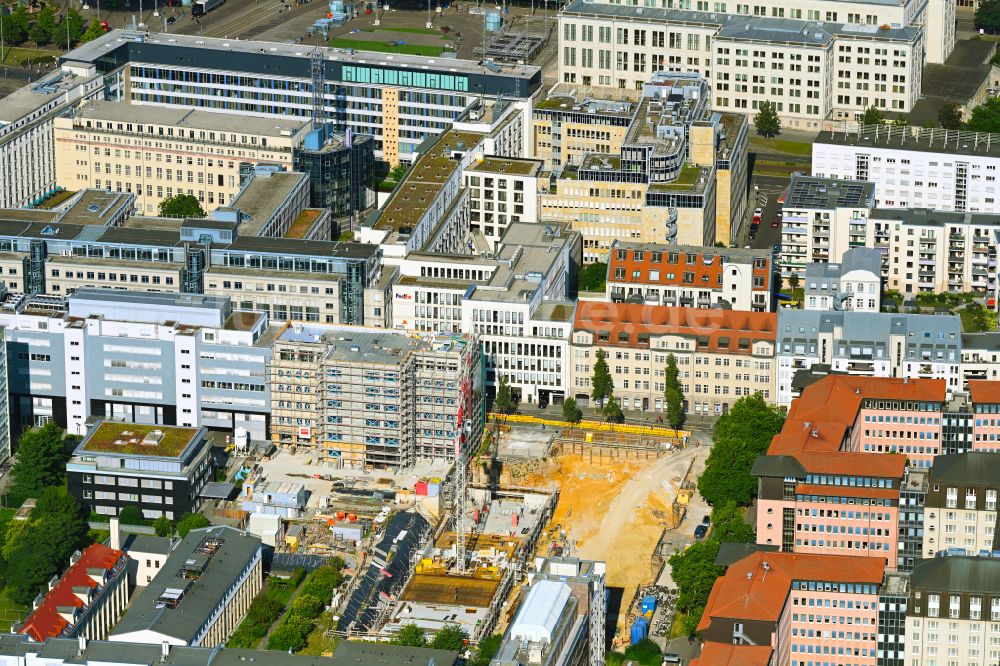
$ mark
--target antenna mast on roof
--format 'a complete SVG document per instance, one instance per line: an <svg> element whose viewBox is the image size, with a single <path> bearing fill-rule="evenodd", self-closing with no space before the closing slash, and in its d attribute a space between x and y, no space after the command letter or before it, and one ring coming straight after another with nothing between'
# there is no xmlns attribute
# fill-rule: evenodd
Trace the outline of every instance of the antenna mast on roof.
<svg viewBox="0 0 1000 666"><path fill-rule="evenodd" d="M311 111L312 129L317 130L323 125L324 109L325 70L322 47L317 46L310 54L310 60L312 91L312 104Z"/></svg>

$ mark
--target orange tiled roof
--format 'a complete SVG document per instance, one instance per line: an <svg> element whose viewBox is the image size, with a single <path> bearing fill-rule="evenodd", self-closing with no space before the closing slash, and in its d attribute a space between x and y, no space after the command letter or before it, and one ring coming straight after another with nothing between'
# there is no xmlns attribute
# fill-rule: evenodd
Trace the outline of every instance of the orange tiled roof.
<svg viewBox="0 0 1000 666"><path fill-rule="evenodd" d="M905 456L897 454L856 453L840 451L847 434L857 418L863 398L933 402L944 402L946 398L946 384L944 379L902 379L830 375L807 387L791 407L782 430L772 441L767 455L791 455L809 471L816 472L852 474L863 469L869 476L901 477L905 469ZM863 462L853 456L863 456Z"/></svg>
<svg viewBox="0 0 1000 666"><path fill-rule="evenodd" d="M652 336L676 334L704 339L704 345L698 344L699 349L739 352L740 341L749 341L750 345L759 340L776 341L777 317L775 313L679 307L597 301L580 301L576 310L574 331L604 332L608 334L608 345L648 347L648 341L639 342L638 335L644 333ZM624 339L620 337L622 333L628 336Z"/></svg>
<svg viewBox="0 0 1000 666"><path fill-rule="evenodd" d="M40 606L26 617L18 633L29 635L34 641L43 642L49 638L60 636L69 623L59 612L60 608L83 608L84 603L77 595L73 588L85 588L89 590L99 586L87 571L96 569L103 573L113 569L116 564L125 560L123 551L110 548L102 544L92 544L83 551L79 560L71 566L53 588L45 596Z"/></svg>
<svg viewBox="0 0 1000 666"><path fill-rule="evenodd" d="M973 403L984 404L996 404L1000 403L1000 381L970 380L968 384L969 389Z"/></svg>
<svg viewBox="0 0 1000 666"><path fill-rule="evenodd" d="M881 583L885 564L883 558L792 553L794 552L756 552L728 567L725 575L716 580L698 628L699 633L709 627L713 617L741 620L755 620L776 623L782 612L793 580L818 580L834 582ZM763 567L764 561L769 565L766 573Z"/></svg>
<svg viewBox="0 0 1000 666"><path fill-rule="evenodd" d="M702 647L700 656L692 660L689 666L768 666L772 653L772 648L768 646L734 645L729 643L706 642Z"/></svg>

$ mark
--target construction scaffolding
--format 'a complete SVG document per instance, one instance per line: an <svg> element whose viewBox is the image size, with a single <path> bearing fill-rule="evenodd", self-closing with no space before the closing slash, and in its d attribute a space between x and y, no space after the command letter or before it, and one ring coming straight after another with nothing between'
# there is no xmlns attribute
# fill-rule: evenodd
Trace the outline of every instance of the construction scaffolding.
<svg viewBox="0 0 1000 666"><path fill-rule="evenodd" d="M683 448L682 440L664 436L625 432L588 431L574 428L564 428L553 442L553 453L576 454L589 458L590 463L606 459L656 459L675 449Z"/></svg>

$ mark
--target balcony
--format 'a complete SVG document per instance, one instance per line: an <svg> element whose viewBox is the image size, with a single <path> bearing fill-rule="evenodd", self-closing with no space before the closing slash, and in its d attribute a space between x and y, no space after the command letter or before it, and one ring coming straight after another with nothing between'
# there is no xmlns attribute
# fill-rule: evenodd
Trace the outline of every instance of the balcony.
<svg viewBox="0 0 1000 666"><path fill-rule="evenodd" d="M855 373L873 373L875 370L875 364L872 362L854 361L850 361L847 365L848 372Z"/></svg>

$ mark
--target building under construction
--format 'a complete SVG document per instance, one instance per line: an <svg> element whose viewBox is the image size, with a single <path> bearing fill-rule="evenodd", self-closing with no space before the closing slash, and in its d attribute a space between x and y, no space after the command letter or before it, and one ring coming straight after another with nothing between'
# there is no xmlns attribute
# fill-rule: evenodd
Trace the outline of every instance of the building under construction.
<svg viewBox="0 0 1000 666"><path fill-rule="evenodd" d="M422 336L375 328L311 325L286 326L276 337L271 364L271 431L275 444L308 447L315 452L317 462L332 462L337 467L372 469L409 467L422 460L455 460L455 452L479 444L483 428L481 351L474 336L460 335Z"/></svg>
<svg viewBox="0 0 1000 666"><path fill-rule="evenodd" d="M474 487L467 490L464 550L468 559L459 567L459 535L453 530L441 529L415 563L413 576L397 600L382 633L393 633L406 624L415 624L430 633L447 624L459 624L474 641L491 633L496 625L500 610L516 583L522 579L533 557L541 530L552 514L558 495L533 490L527 491L508 489L490 490Z"/></svg>

